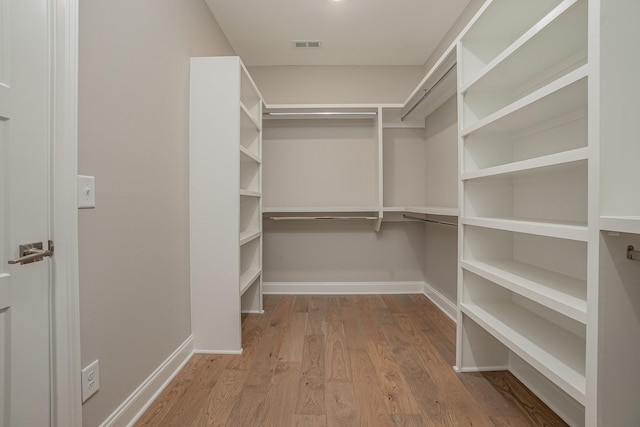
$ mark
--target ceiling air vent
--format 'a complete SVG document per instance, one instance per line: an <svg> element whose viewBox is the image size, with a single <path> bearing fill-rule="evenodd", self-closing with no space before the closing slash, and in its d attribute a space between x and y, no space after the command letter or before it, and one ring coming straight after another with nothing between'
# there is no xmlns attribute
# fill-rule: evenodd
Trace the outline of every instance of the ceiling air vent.
<svg viewBox="0 0 640 427"><path fill-rule="evenodd" d="M299 41L293 41L293 44L294 48L320 48L321 46L321 41L317 40L305 40L307 41L301 40L297 40Z"/></svg>

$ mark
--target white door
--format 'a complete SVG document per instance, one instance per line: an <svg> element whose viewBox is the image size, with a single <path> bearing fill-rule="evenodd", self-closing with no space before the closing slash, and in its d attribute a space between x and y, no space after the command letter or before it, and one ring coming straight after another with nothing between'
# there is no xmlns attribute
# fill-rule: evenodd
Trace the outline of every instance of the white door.
<svg viewBox="0 0 640 427"><path fill-rule="evenodd" d="M17 258L19 244L43 242L46 249L49 236L49 203L51 82L49 51L49 17L48 0L0 0L0 426L25 427L49 426L51 417L50 390L50 258L27 264L8 265L8 261Z"/></svg>

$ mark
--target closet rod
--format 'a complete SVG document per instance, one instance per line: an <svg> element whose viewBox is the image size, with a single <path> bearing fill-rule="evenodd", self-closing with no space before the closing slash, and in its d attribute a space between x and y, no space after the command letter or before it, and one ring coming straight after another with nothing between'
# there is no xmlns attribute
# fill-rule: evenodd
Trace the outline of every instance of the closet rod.
<svg viewBox="0 0 640 427"><path fill-rule="evenodd" d="M445 226L456 227L458 226L458 224L450 222L434 220L427 219L410 216L406 214L403 214L403 218L408 219L426 222L428 223L432 223Z"/></svg>
<svg viewBox="0 0 640 427"><path fill-rule="evenodd" d="M283 217L267 217L268 219L275 220L377 220L379 217L355 216L296 216L298 217L290 216Z"/></svg>
<svg viewBox="0 0 640 427"><path fill-rule="evenodd" d="M455 69L457 64L455 62L444 74L439 80L435 82L431 88L427 90L425 88L425 92L422 96L406 113L401 116L401 122L416 109L418 105L420 105L439 85L443 82L453 69Z"/></svg>
<svg viewBox="0 0 640 427"><path fill-rule="evenodd" d="M378 112L374 111L356 111L352 112L342 111L335 112L327 111L313 111L311 112L264 112L263 115L268 116L311 116L315 115L326 116L376 116Z"/></svg>

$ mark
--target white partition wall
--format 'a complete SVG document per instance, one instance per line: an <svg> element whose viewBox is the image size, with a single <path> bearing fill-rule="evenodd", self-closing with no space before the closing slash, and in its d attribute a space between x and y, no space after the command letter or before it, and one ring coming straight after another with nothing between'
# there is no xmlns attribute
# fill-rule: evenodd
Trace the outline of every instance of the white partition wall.
<svg viewBox="0 0 640 427"><path fill-rule="evenodd" d="M262 260L262 98L238 57L191 58L190 124L190 240L192 327L196 352L227 353L241 353L241 332L240 317L241 311L262 312L262 292L261 288Z"/></svg>

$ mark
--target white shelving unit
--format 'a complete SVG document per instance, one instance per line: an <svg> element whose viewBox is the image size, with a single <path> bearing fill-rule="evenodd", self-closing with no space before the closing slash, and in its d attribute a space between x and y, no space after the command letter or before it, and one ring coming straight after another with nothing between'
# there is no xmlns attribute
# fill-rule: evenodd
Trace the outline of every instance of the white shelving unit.
<svg viewBox="0 0 640 427"><path fill-rule="evenodd" d="M459 198L461 227L459 233L458 335L456 368L460 371L509 369L572 425L584 425L587 419L585 407L593 401L596 392L587 385L595 367L590 356L597 319L590 309L593 305L591 288L598 285L589 268L595 244L589 174L593 155L587 119L589 108L589 81L592 71L588 58L589 1L585 0L492 0L484 5L463 33L458 44Z"/></svg>
<svg viewBox="0 0 640 427"><path fill-rule="evenodd" d="M262 103L261 95L238 57L191 58L190 127L190 238L192 327L196 352L210 353L238 353L242 351L240 317L241 311L262 312L261 276L262 272Z"/></svg>

